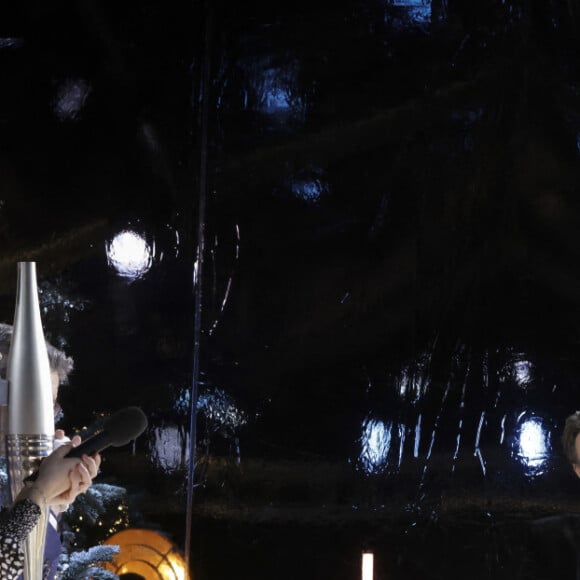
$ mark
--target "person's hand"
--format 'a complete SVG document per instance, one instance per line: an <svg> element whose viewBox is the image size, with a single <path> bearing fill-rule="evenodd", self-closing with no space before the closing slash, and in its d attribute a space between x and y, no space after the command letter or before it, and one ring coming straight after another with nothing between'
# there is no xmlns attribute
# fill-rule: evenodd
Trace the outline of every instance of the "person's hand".
<svg viewBox="0 0 580 580"><path fill-rule="evenodd" d="M71 438L67 437L63 429L57 429L55 430L54 439L54 449L56 449L62 445L66 443L71 443Z"/></svg>
<svg viewBox="0 0 580 580"><path fill-rule="evenodd" d="M85 493L98 473L101 462L101 456L97 453L92 456L84 455L80 458L80 462L75 469L70 474L70 488L65 492L59 496L59 502L51 507L57 515L68 509L69 504L73 502L79 494ZM55 440L61 440L70 441L72 447L78 446L81 442L81 437L76 435L70 440L66 436L63 430L55 430Z"/></svg>
<svg viewBox="0 0 580 580"><path fill-rule="evenodd" d="M73 502L80 493L84 493L92 483L92 479L97 475L101 461L101 456L97 453L92 456L84 455L79 458L67 458L66 456L74 446L78 445L81 441L81 437L75 436L71 443L67 443L60 446L41 462L38 471L38 476L32 485L24 487L19 495L19 499L29 498L39 505L50 505L52 510L57 514L67 509L69 503Z"/></svg>
<svg viewBox="0 0 580 580"><path fill-rule="evenodd" d="M80 462L76 467L69 475L70 486L68 490L59 496L60 502L58 502L66 507L75 500L78 495L86 492L92 483L98 472L101 459L99 453L91 457L85 454L80 457Z"/></svg>
<svg viewBox="0 0 580 580"><path fill-rule="evenodd" d="M41 462L38 471L38 475L32 485L24 487L19 495L19 499L29 498L39 505L58 505L61 501L61 497L67 494L71 487L71 476L79 467L82 463L81 458L66 458L67 454L73 446L67 444L62 446L55 450Z"/></svg>

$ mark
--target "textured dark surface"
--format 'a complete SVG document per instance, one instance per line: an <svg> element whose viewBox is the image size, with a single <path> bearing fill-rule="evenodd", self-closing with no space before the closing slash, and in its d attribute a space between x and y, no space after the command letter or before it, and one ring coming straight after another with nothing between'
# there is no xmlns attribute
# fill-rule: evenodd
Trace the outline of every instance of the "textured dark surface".
<svg viewBox="0 0 580 580"><path fill-rule="evenodd" d="M386 1L265 3L101 2L82 0L0 9L0 318L12 319L16 260L37 259L47 335L76 359L76 371L61 396L67 431L126 405L140 405L150 417L150 427L134 448L110 452L101 477L130 489L136 521L163 529L183 543L186 439L194 346L193 283L199 220L200 166L207 171L198 429L198 453L192 557L196 578L357 578L363 548L376 551L378 578L494 578L527 575L524 552L531 552L548 566L577 541L568 517L530 528L533 519L573 513L580 490L558 447L563 419L579 407L579 214L580 113L577 44L580 7L577 1ZM109 252L116 235L125 229L140 234L153 254L139 278L120 277ZM204 61L210 63L210 84L202 84Z"/></svg>

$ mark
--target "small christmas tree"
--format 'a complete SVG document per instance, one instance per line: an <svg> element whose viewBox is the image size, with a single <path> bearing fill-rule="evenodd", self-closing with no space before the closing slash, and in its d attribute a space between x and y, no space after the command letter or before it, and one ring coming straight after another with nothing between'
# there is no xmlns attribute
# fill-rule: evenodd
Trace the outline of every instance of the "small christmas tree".
<svg viewBox="0 0 580 580"><path fill-rule="evenodd" d="M74 502L62 516L61 527L63 531L63 544L68 551L75 550L82 550L94 545L99 544L115 533L128 527L129 523L128 508L126 502L126 489L122 487L98 483L92 485L85 494L79 495Z"/></svg>
<svg viewBox="0 0 580 580"><path fill-rule="evenodd" d="M110 562L119 551L119 546L105 546L97 545L113 534L129 526L125 488L106 484L93 484L85 494L80 495L62 516L61 525L64 551L59 560L57 579L62 580L82 580L86 579L105 580L118 579L117 575L97 566L102 562Z"/></svg>
<svg viewBox="0 0 580 580"><path fill-rule="evenodd" d="M59 580L118 580L119 576L97 565L103 562L111 562L115 555L119 553L119 546L94 546L86 550L76 551L68 553L64 552L59 559L59 563L56 578Z"/></svg>

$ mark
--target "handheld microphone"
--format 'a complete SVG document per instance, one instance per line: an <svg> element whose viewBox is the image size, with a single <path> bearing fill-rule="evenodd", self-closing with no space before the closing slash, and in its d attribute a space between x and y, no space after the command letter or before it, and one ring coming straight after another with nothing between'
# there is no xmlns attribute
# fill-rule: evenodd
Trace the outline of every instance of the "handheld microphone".
<svg viewBox="0 0 580 580"><path fill-rule="evenodd" d="M76 447L72 448L66 457L81 457L83 454L92 455L105 449L110 446L117 447L125 445L140 435L146 428L148 424L147 418L141 409L137 407L128 407L118 411L103 421L102 427L93 435Z"/></svg>

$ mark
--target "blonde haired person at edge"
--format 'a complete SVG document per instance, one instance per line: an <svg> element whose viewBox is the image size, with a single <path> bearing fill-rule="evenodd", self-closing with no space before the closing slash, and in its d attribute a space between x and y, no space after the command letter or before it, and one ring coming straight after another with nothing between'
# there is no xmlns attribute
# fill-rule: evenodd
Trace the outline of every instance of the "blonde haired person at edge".
<svg viewBox="0 0 580 580"><path fill-rule="evenodd" d="M576 411L566 419L562 437L562 443L564 452L576 475L580 478L580 411Z"/></svg>
<svg viewBox="0 0 580 580"><path fill-rule="evenodd" d="M54 580L62 546L58 529L58 517L79 494L86 492L98 472L101 460L99 453L92 456L83 455L80 459L64 459L71 446L77 446L81 441L80 437L76 436L69 440L62 429L55 429L55 451L42 462L39 477L31 488L24 488L14 504L2 514L0 522L0 580L10 580L18 578L22 568L22 556L20 544L34 526L40 515L39 505L43 503L50 506L49 524L47 531L45 551L45 569L44 580ZM55 423L61 418L62 412L57 399L60 385L68 383L68 377L73 367L73 360L60 350L47 343L47 347L51 376ZM12 336L12 325L0 324L0 440L4 438L4 424L6 413L6 364ZM2 504L7 507L9 493L7 479L0 493L3 499ZM0 444L0 455L4 454L4 447ZM11 538L19 540L15 545ZM61 452L60 447L65 447Z"/></svg>

